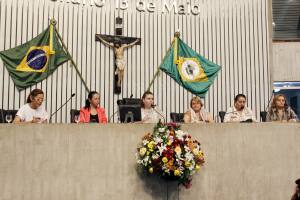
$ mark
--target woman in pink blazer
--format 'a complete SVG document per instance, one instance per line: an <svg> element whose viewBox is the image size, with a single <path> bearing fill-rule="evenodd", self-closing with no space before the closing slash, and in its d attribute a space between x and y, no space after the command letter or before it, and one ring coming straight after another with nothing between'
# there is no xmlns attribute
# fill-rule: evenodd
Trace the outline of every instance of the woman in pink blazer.
<svg viewBox="0 0 300 200"><path fill-rule="evenodd" d="M104 108L101 108L100 105L100 96L98 92L94 91L93 91L89 93L88 98L84 107L80 109L80 123L107 123L107 119Z"/></svg>

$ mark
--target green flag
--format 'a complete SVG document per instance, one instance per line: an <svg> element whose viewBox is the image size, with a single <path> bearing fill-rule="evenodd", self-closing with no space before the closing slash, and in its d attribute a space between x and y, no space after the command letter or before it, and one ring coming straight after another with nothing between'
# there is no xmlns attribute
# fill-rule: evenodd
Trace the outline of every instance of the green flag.
<svg viewBox="0 0 300 200"><path fill-rule="evenodd" d="M47 29L37 36L31 40L26 43L11 49L0 52L0 56L2 59L9 73L17 88L20 90L24 89L39 82L43 80L53 73L57 68L57 67L70 59L67 53L63 49L61 45L59 44L58 39L55 33L55 27L51 24Z"/></svg>
<svg viewBox="0 0 300 200"><path fill-rule="evenodd" d="M197 96L204 97L208 90L210 86L213 82L220 68L218 65L213 63L197 53L187 45L179 38L175 37L171 47L164 58L162 64L160 65L160 69L165 72L186 89Z"/></svg>

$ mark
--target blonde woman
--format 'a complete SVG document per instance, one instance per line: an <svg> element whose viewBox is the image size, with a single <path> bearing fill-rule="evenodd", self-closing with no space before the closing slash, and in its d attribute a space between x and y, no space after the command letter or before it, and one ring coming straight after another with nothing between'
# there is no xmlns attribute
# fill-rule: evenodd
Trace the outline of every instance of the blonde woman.
<svg viewBox="0 0 300 200"><path fill-rule="evenodd" d="M267 121L286 122L297 122L298 120L297 116L293 110L287 105L285 96L281 94L279 94L274 96L271 106L271 107L269 110L267 117Z"/></svg>
<svg viewBox="0 0 300 200"><path fill-rule="evenodd" d="M203 109L203 104L200 98L196 96L197 97L193 97L190 102L190 107L191 109L184 113L184 122L187 123L205 123L205 122L209 123L213 123L214 121L212 115L208 112Z"/></svg>

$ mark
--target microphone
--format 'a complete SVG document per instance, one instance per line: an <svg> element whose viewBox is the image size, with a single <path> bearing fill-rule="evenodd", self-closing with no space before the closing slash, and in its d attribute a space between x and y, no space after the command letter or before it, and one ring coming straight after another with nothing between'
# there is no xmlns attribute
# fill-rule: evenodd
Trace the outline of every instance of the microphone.
<svg viewBox="0 0 300 200"><path fill-rule="evenodd" d="M54 114L56 114L61 108L62 110L62 107L66 105L76 94L77 93L74 93L70 96L72 97L68 97L70 98L62 105L54 112L50 115L49 123L51 123L52 122L52 118Z"/></svg>
<svg viewBox="0 0 300 200"><path fill-rule="evenodd" d="M130 98L133 98L133 94L132 95L131 93Z"/></svg>
<svg viewBox="0 0 300 200"><path fill-rule="evenodd" d="M154 108L158 105L155 104L152 104L151 107Z"/></svg>
<svg viewBox="0 0 300 200"><path fill-rule="evenodd" d="M261 110L260 115L262 122L266 122L267 112L268 110L269 112L269 107L270 103L274 96L274 92L276 91L272 90L272 94L268 102L267 107L265 107L264 111L262 111Z"/></svg>
<svg viewBox="0 0 300 200"><path fill-rule="evenodd" d="M266 106L265 110L266 112L268 108L269 110L269 105L274 96L274 94L275 90L272 90L272 93L267 105L267 108Z"/></svg>

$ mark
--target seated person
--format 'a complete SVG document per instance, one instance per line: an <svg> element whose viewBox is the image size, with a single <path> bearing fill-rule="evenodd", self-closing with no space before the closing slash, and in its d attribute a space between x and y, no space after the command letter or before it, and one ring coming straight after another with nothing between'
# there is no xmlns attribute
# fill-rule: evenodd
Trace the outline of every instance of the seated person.
<svg viewBox="0 0 300 200"><path fill-rule="evenodd" d="M251 109L246 107L246 96L243 94L238 94L234 99L234 106L229 108L228 109L226 113L224 118L224 122L241 122L245 121L256 122L256 119Z"/></svg>
<svg viewBox="0 0 300 200"><path fill-rule="evenodd" d="M35 89L30 92L30 93L27 98L27 104L23 105L18 111L14 120L13 123L19 123L23 122L32 123L47 123L48 115L45 109L41 106L43 102L44 98L44 94L42 90L40 89Z"/></svg>
<svg viewBox="0 0 300 200"><path fill-rule="evenodd" d="M272 102L271 107L268 112L267 117L267 121L286 122L297 122L298 119L297 116L293 110L287 105L285 96L281 94L279 94L274 97Z"/></svg>
<svg viewBox="0 0 300 200"><path fill-rule="evenodd" d="M152 92L148 91L147 91L143 94L142 98L141 113L142 123L156 123L160 121L158 120L162 120L163 121L165 119L162 113L159 109L155 109L154 102L154 96Z"/></svg>
<svg viewBox="0 0 300 200"><path fill-rule="evenodd" d="M208 122L213 123L214 121L212 115L203 109L202 110L203 104L200 98L200 97L193 97L190 102L190 105L191 109L184 113L184 122L187 123L199 123Z"/></svg>
<svg viewBox="0 0 300 200"><path fill-rule="evenodd" d="M296 185L295 192L292 197L291 200L300 200L300 179L298 179L295 181Z"/></svg>
<svg viewBox="0 0 300 200"><path fill-rule="evenodd" d="M88 94L88 98L84 107L80 109L80 118L79 123L107 123L107 118L105 114L105 110L99 106L100 104L100 96L98 92L94 91L93 91Z"/></svg>

